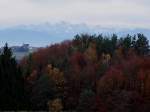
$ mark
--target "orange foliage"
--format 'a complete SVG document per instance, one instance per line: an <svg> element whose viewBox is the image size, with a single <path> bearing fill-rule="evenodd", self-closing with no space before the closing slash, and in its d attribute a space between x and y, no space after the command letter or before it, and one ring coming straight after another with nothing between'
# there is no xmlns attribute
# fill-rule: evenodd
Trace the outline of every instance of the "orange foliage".
<svg viewBox="0 0 150 112"><path fill-rule="evenodd" d="M62 73L59 69L55 68L53 68L52 65L49 64L47 67L47 74L51 80L52 79L54 81L58 89L62 90L64 86L64 82L65 82L63 71Z"/></svg>

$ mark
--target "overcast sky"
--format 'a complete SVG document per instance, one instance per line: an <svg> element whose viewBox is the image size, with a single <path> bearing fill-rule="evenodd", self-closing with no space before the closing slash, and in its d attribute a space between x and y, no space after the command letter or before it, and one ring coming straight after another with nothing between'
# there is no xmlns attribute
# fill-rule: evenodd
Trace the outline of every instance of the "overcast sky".
<svg viewBox="0 0 150 112"><path fill-rule="evenodd" d="M72 23L85 23L91 25L112 26L133 27L139 27L150 28L150 0L0 0L0 25L3 26L7 26L23 24L38 24L46 22L55 23L55 22L64 21Z"/></svg>

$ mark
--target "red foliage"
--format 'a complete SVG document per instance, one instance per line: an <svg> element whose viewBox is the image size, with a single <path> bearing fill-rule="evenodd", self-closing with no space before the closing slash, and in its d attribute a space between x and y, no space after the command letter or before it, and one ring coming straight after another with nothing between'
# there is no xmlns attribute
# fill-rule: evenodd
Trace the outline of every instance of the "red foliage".
<svg viewBox="0 0 150 112"><path fill-rule="evenodd" d="M86 63L85 58L83 54L79 52L76 52L71 56L70 61L71 66L74 70L73 71L77 73L79 73L86 65Z"/></svg>
<svg viewBox="0 0 150 112"><path fill-rule="evenodd" d="M99 96L95 96L95 103L94 101L93 106L95 106L96 110L96 112L108 112L106 107L102 100Z"/></svg>

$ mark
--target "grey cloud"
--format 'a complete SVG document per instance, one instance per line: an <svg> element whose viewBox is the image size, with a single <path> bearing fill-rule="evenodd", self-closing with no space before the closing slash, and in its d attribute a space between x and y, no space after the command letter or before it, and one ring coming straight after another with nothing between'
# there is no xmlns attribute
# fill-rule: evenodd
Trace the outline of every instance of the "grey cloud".
<svg viewBox="0 0 150 112"><path fill-rule="evenodd" d="M0 12L1 16L0 21L0 25L21 24L25 24L45 22L50 22L63 21L80 23L84 22L90 24L101 24L105 25L109 23L110 25L113 24L122 24L134 25L138 27L142 26L146 27L150 27L149 22L150 24L150 13L149 15L150 9L150 0L0 0Z"/></svg>

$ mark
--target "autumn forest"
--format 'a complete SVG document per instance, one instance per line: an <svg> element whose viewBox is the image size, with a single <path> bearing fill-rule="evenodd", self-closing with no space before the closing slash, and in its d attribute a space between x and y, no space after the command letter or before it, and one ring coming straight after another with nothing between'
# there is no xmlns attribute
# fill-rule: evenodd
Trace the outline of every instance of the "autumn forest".
<svg viewBox="0 0 150 112"><path fill-rule="evenodd" d="M3 49L0 53L0 110L12 110L39 111L62 112L62 111L69 112L150 112L150 51L149 42L147 38L143 34L127 35L123 37L120 37L115 34L109 36L101 35L80 34L75 36L73 40L67 40L60 43L53 44L44 48L37 49L38 51L31 53L18 62L16 60L11 50L7 44L5 45Z"/></svg>

